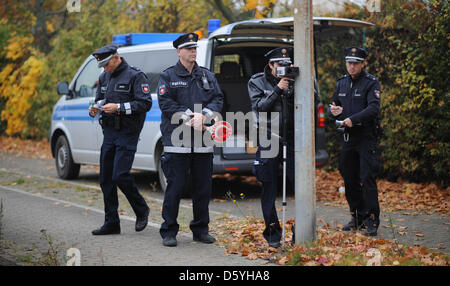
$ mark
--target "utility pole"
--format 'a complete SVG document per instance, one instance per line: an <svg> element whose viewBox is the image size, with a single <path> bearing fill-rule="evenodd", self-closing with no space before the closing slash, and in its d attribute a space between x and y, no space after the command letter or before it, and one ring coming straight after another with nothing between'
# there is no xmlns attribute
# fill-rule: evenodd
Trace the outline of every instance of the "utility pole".
<svg viewBox="0 0 450 286"><path fill-rule="evenodd" d="M312 8L312 0L294 0L294 65L300 67L300 76L296 79L295 86L294 112L295 128L295 144L294 148L295 154L295 234L296 245L315 240L316 217L315 212L316 203L315 182L315 142L314 131L315 127L314 112L314 89L313 50L313 31Z"/></svg>

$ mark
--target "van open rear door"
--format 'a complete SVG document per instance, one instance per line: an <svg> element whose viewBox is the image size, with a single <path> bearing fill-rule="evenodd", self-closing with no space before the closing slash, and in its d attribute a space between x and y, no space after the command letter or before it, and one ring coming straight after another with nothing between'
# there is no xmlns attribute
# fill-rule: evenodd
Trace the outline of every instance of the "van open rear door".
<svg viewBox="0 0 450 286"><path fill-rule="evenodd" d="M230 24L222 27L213 32L209 37L211 39L219 39L241 37L261 37L285 39L293 39L293 35L294 17L284 17L282 18L275 18L251 20L243 21ZM321 17L313 17L314 31L315 36L321 36L334 35L347 32L354 28L366 28L374 25L373 24L362 21L343 18Z"/></svg>
<svg viewBox="0 0 450 286"><path fill-rule="evenodd" d="M214 48L211 54L213 64L210 69L214 71L224 94L224 112L241 112L246 114L251 108L247 90L248 77L255 73L263 70L265 62L261 66L257 59L261 59L269 47L273 48L279 46L293 46L294 17L285 17L277 18L250 20L233 23L222 27L211 33L208 39ZM215 148L215 154L220 156L214 156L214 173L232 172L239 173L251 170L256 151L256 143L246 136L248 130L253 127L249 125L245 129L245 135L236 130L227 141L231 145ZM325 17L313 17L314 38L324 37L344 33L353 33L352 29L370 28L373 24L357 20ZM329 159L324 146L316 144L316 162L325 162ZM325 142L324 129L322 125L323 133L316 132L316 142ZM317 134L322 135L323 140L318 140ZM222 56L220 61L215 60Z"/></svg>

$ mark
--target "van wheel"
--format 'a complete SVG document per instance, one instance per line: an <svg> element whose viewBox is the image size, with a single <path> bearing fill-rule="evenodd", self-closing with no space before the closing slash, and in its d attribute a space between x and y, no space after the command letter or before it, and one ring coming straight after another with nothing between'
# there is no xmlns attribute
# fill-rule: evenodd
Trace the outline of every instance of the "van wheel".
<svg viewBox="0 0 450 286"><path fill-rule="evenodd" d="M55 161L57 172L59 177L63 179L74 179L78 177L80 170L80 164L74 164L69 144L65 136L60 136L57 140L56 144L55 153Z"/></svg>
<svg viewBox="0 0 450 286"><path fill-rule="evenodd" d="M159 184L163 193L165 192L167 185L167 183L166 178L162 169L161 162L160 158L158 156L157 163L157 170L158 174Z"/></svg>

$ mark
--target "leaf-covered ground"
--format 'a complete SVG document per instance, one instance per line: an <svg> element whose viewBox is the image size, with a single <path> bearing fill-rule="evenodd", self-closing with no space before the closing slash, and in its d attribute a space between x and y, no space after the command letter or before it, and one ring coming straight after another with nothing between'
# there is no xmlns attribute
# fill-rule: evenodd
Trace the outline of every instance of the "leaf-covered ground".
<svg viewBox="0 0 450 286"><path fill-rule="evenodd" d="M50 159L52 158L49 141L45 139L40 141L28 140L21 139L13 137L0 136L0 153L16 154L17 155L29 158L42 159Z"/></svg>
<svg viewBox="0 0 450 286"><path fill-rule="evenodd" d="M382 265L399 266L450 266L450 255L444 253L434 252L425 247L403 245L393 240L368 237L359 232L343 232L338 229L325 226L317 229L315 242L300 246L292 246L291 220L286 223L286 232L285 251L280 248L270 248L262 235L264 220L248 217L244 219L233 219L225 217L213 223L213 229L218 238L219 244L225 248L224 253L228 255L240 255L252 260L257 259L262 259L261 264L273 263L281 265L328 266L377 266Z"/></svg>
<svg viewBox="0 0 450 286"><path fill-rule="evenodd" d="M379 191L379 200L381 208L390 211L406 210L412 215L416 214L421 211L428 214L438 213L442 215L450 215L450 187L443 189L434 184L399 182L392 182L381 179L376 181ZM316 189L317 201L329 201L337 205L347 205L344 195L339 193L338 188L345 185L338 171L328 172L321 169L316 169Z"/></svg>

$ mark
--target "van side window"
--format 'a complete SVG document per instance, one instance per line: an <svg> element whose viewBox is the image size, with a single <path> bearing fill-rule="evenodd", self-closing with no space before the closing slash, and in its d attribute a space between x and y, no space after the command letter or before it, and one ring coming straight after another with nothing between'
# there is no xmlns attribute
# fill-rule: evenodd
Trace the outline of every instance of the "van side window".
<svg viewBox="0 0 450 286"><path fill-rule="evenodd" d="M90 97L95 96L95 92L98 84L98 80L102 70L97 66L97 62L93 59L87 63L78 77L75 84L75 97Z"/></svg>
<svg viewBox="0 0 450 286"><path fill-rule="evenodd" d="M129 64L138 68L145 72L149 80L150 84L150 89L151 93L156 93L158 83L160 76L164 70L171 66L176 64L179 59L175 49L171 49L169 50L157 50L141 52L123 54Z"/></svg>

